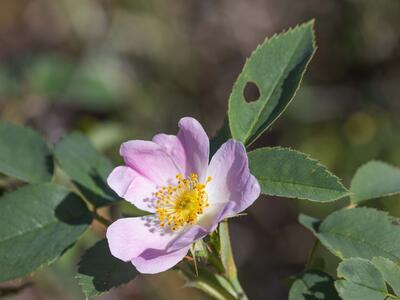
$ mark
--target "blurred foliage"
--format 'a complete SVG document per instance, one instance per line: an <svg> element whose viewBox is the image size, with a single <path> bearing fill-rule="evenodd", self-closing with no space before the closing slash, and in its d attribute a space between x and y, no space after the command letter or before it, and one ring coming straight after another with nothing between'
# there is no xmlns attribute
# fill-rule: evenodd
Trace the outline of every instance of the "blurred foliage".
<svg viewBox="0 0 400 300"><path fill-rule="evenodd" d="M175 132L176 121L184 115L197 117L212 136L223 123L230 90L247 56L265 37L311 18L315 18L318 49L298 93L289 110L254 146L288 146L309 154L327 166L349 186L350 179L360 165L371 159L380 159L400 167L400 84L400 2L395 0L322 0L291 1L287 0L216 1L108 0L55 1L49 0L2 0L0 6L0 119L32 126L54 143L68 132L76 129L87 133L97 148L108 154L118 164L118 146L126 139L147 138L160 131ZM287 288L281 280L302 270L313 241L311 235L297 223L296 217L299 211L318 217L326 216L335 206L346 205L346 200L326 205L271 197L257 201L247 218L238 218L233 223L233 243L244 285L251 299L287 299ZM64 256L60 262L29 279L33 284L9 299L79 299L83 297L75 281L71 281L71 261L77 262L83 250L104 234L100 224L98 231L91 233ZM154 276L144 276L108 295L105 299L204 299L203 295L188 289L181 289L182 282L171 273ZM372 202L396 215L400 215L400 207L397 197ZM0 178L0 193L4 192L4 178ZM13 282L6 286L17 287L25 283ZM119 208L110 213L117 215Z"/></svg>

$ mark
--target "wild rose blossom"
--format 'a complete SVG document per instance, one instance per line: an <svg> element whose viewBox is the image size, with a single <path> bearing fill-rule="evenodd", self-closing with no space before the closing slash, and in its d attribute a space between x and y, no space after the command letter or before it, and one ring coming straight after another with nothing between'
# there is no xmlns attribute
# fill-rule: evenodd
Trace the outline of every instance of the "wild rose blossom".
<svg viewBox="0 0 400 300"><path fill-rule="evenodd" d="M225 218L234 216L249 207L260 195L260 187L255 177L250 174L246 151L242 143L230 139L222 145L209 162L209 138L198 121L189 117L180 119L178 135L156 134L151 141L135 140L122 143L120 153L124 160L125 166L116 167L108 177L108 184L118 195L141 209L152 213L152 215L119 219L109 226L106 234L112 255L124 261L129 261L142 273L156 273L164 271L174 266L186 256L191 244L215 230L219 222Z"/></svg>

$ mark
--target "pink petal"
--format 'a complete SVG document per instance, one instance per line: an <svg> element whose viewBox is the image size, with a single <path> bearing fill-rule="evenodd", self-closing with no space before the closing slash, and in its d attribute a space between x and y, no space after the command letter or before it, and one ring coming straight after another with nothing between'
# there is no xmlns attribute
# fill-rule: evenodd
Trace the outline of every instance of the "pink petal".
<svg viewBox="0 0 400 300"><path fill-rule="evenodd" d="M186 169L186 160L185 151L181 142L175 135L159 134L158 134L153 137L152 141L161 146L170 157L172 158L176 165L178 165L182 171L182 174Z"/></svg>
<svg viewBox="0 0 400 300"><path fill-rule="evenodd" d="M198 219L196 224L187 228L176 235L178 236L171 240L167 247L168 251L179 249L188 246L207 235L209 233L215 230L220 220L222 215L225 211L227 203L211 203L210 205Z"/></svg>
<svg viewBox="0 0 400 300"><path fill-rule="evenodd" d="M209 232L211 232L215 230L217 226L219 221L221 220L220 215L221 217L223 210L224 212L228 202L211 202L204 212L203 215L201 215L197 221L197 224Z"/></svg>
<svg viewBox="0 0 400 300"><path fill-rule="evenodd" d="M157 189L155 184L132 169L132 168L124 166L119 166L114 169L108 177L107 180L108 185L122 198L123 198L130 202L140 209L151 212L155 212L153 194Z"/></svg>
<svg viewBox="0 0 400 300"><path fill-rule="evenodd" d="M133 140L121 144L120 153L127 165L132 168L141 175L152 181L157 185L162 186L167 185L169 181L174 180L176 175L183 172L171 157L164 149L164 148L152 141Z"/></svg>
<svg viewBox="0 0 400 300"><path fill-rule="evenodd" d="M220 219L240 213L252 204L260 196L260 187L255 177L251 175L248 165L248 159L246 151L242 143L233 140L229 140L222 145L212 158L208 170L208 175L212 176L212 180L207 186L206 190L210 203L228 203L224 209L225 211L219 217Z"/></svg>
<svg viewBox="0 0 400 300"><path fill-rule="evenodd" d="M144 252L139 256L131 260L132 263L140 273L153 274L165 271L171 268L181 261L187 254L190 247L186 247L181 249L167 253L164 251L149 249Z"/></svg>
<svg viewBox="0 0 400 300"><path fill-rule="evenodd" d="M199 122L193 118L186 117L179 120L179 125L180 129L177 136L181 142L185 151L186 157L186 170L185 174L188 175L191 173L196 173L201 181L205 180L209 157L209 141L208 137L203 128Z"/></svg>
<svg viewBox="0 0 400 300"><path fill-rule="evenodd" d="M180 231L170 242L167 247L168 251L174 251L191 245L191 244L204 237L208 234L216 229L219 222L222 218L223 214L225 215L225 211L228 203L211 203L209 207L205 211L199 218L196 224L189 227L184 230Z"/></svg>
<svg viewBox="0 0 400 300"><path fill-rule="evenodd" d="M183 248L190 246L191 244L207 235L209 231L199 225L194 225L178 234L175 238L171 240L167 247L168 251L176 251Z"/></svg>
<svg viewBox="0 0 400 300"><path fill-rule="evenodd" d="M113 223L108 227L106 235L112 255L124 261L129 261L137 257L147 250L152 249L160 250L165 252L165 250L169 242L177 236L180 232L167 232L159 227L157 219L153 216L148 216L144 217L139 217L119 219Z"/></svg>

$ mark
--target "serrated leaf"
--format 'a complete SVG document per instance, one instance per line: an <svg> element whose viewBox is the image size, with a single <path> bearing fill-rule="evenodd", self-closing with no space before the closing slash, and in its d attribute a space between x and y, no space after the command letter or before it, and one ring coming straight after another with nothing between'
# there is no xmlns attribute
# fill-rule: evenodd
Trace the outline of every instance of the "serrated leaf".
<svg viewBox="0 0 400 300"><path fill-rule="evenodd" d="M351 201L354 203L359 203L366 200L371 199L393 195L400 193L400 169L379 161L371 161L360 167L356 173L352 180L350 189L352 193Z"/></svg>
<svg viewBox="0 0 400 300"><path fill-rule="evenodd" d="M400 228L394 218L390 217L387 213L370 208L362 207L337 211L331 214L320 223L312 219L301 217L300 221L308 227L312 228L315 234L324 246L328 248L335 255L342 259L353 257L358 257L370 259L376 256L381 256L392 260L395 262L400 262Z"/></svg>
<svg viewBox="0 0 400 300"><path fill-rule="evenodd" d="M311 299L326 300L340 300L334 286L334 281L332 277L327 274L320 271L314 270L307 270L295 279L291 287L289 294L289 300L307 300Z"/></svg>
<svg viewBox="0 0 400 300"><path fill-rule="evenodd" d="M126 283L134 279L138 273L134 267L130 262L124 262L114 257L110 252L108 245L107 240L103 239L87 250L85 254L83 255L79 264L77 279L87 299L90 299L103 293L108 291L113 288Z"/></svg>
<svg viewBox="0 0 400 300"><path fill-rule="evenodd" d="M276 147L272 148L261 148L248 153L250 169L252 174L257 178L261 186L262 193L269 195L303 199L320 202L325 202L337 200L348 195L347 189L343 186L338 178L331 173L323 166L319 162L300 152L285 148Z"/></svg>
<svg viewBox="0 0 400 300"><path fill-rule="evenodd" d="M107 205L119 198L109 187L106 182L107 176L111 173L113 166L110 161L96 150L85 136L79 133L72 133L63 138L56 146L54 151L56 159L61 167L71 178L86 198L96 206L100 206Z"/></svg>
<svg viewBox="0 0 400 300"><path fill-rule="evenodd" d="M372 264L380 271L383 276L384 280L390 285L397 296L400 296L400 266L392 261L386 258L382 257L374 257L372 260Z"/></svg>
<svg viewBox="0 0 400 300"><path fill-rule="evenodd" d="M343 300L373 300L398 299L398 298L390 294L387 289L383 276L380 272L372 263L365 259L357 258L349 258L340 263L337 271L339 277L344 278L335 282L336 289Z"/></svg>
<svg viewBox="0 0 400 300"><path fill-rule="evenodd" d="M12 177L19 179L26 182L35 183L50 181L53 173L53 162L50 150L43 138L37 133L31 129L16 125L5 123L0 123L0 172Z"/></svg>
<svg viewBox="0 0 400 300"><path fill-rule="evenodd" d="M230 127L233 138L242 142L246 145L251 143L277 119L289 104L298 88L304 72L315 50L314 34L313 29L313 20L281 34L275 36L261 44L251 55L247 60L240 75L234 85L229 100L228 114ZM244 94L244 90L248 82L255 84L258 88L260 96L257 101L247 103Z"/></svg>
<svg viewBox="0 0 400 300"><path fill-rule="evenodd" d="M21 277L34 271L41 266L48 264L53 261L75 242L86 229L91 222L91 216L84 202L68 190L63 187L50 184L38 184L21 188L0 198L0 264L1 268L0 281L5 281Z"/></svg>

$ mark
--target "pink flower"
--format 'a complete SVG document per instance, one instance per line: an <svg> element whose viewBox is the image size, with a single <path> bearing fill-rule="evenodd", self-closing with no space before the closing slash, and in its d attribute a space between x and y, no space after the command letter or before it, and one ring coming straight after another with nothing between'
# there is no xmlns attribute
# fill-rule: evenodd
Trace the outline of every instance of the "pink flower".
<svg viewBox="0 0 400 300"><path fill-rule="evenodd" d="M185 257L192 243L215 230L219 222L225 218L233 216L243 211L257 199L260 193L260 187L255 177L250 174L246 151L242 143L230 139L222 145L209 162L209 139L199 122L191 117L181 118L179 125L180 130L177 135L157 134L151 141L133 140L121 144L120 153L125 162L125 166L116 167L108 177L108 184L118 195L136 206L154 214L143 217L134 217L120 219L110 225L107 231L107 238L112 255L124 261L131 261L140 273L158 273L173 267Z"/></svg>

